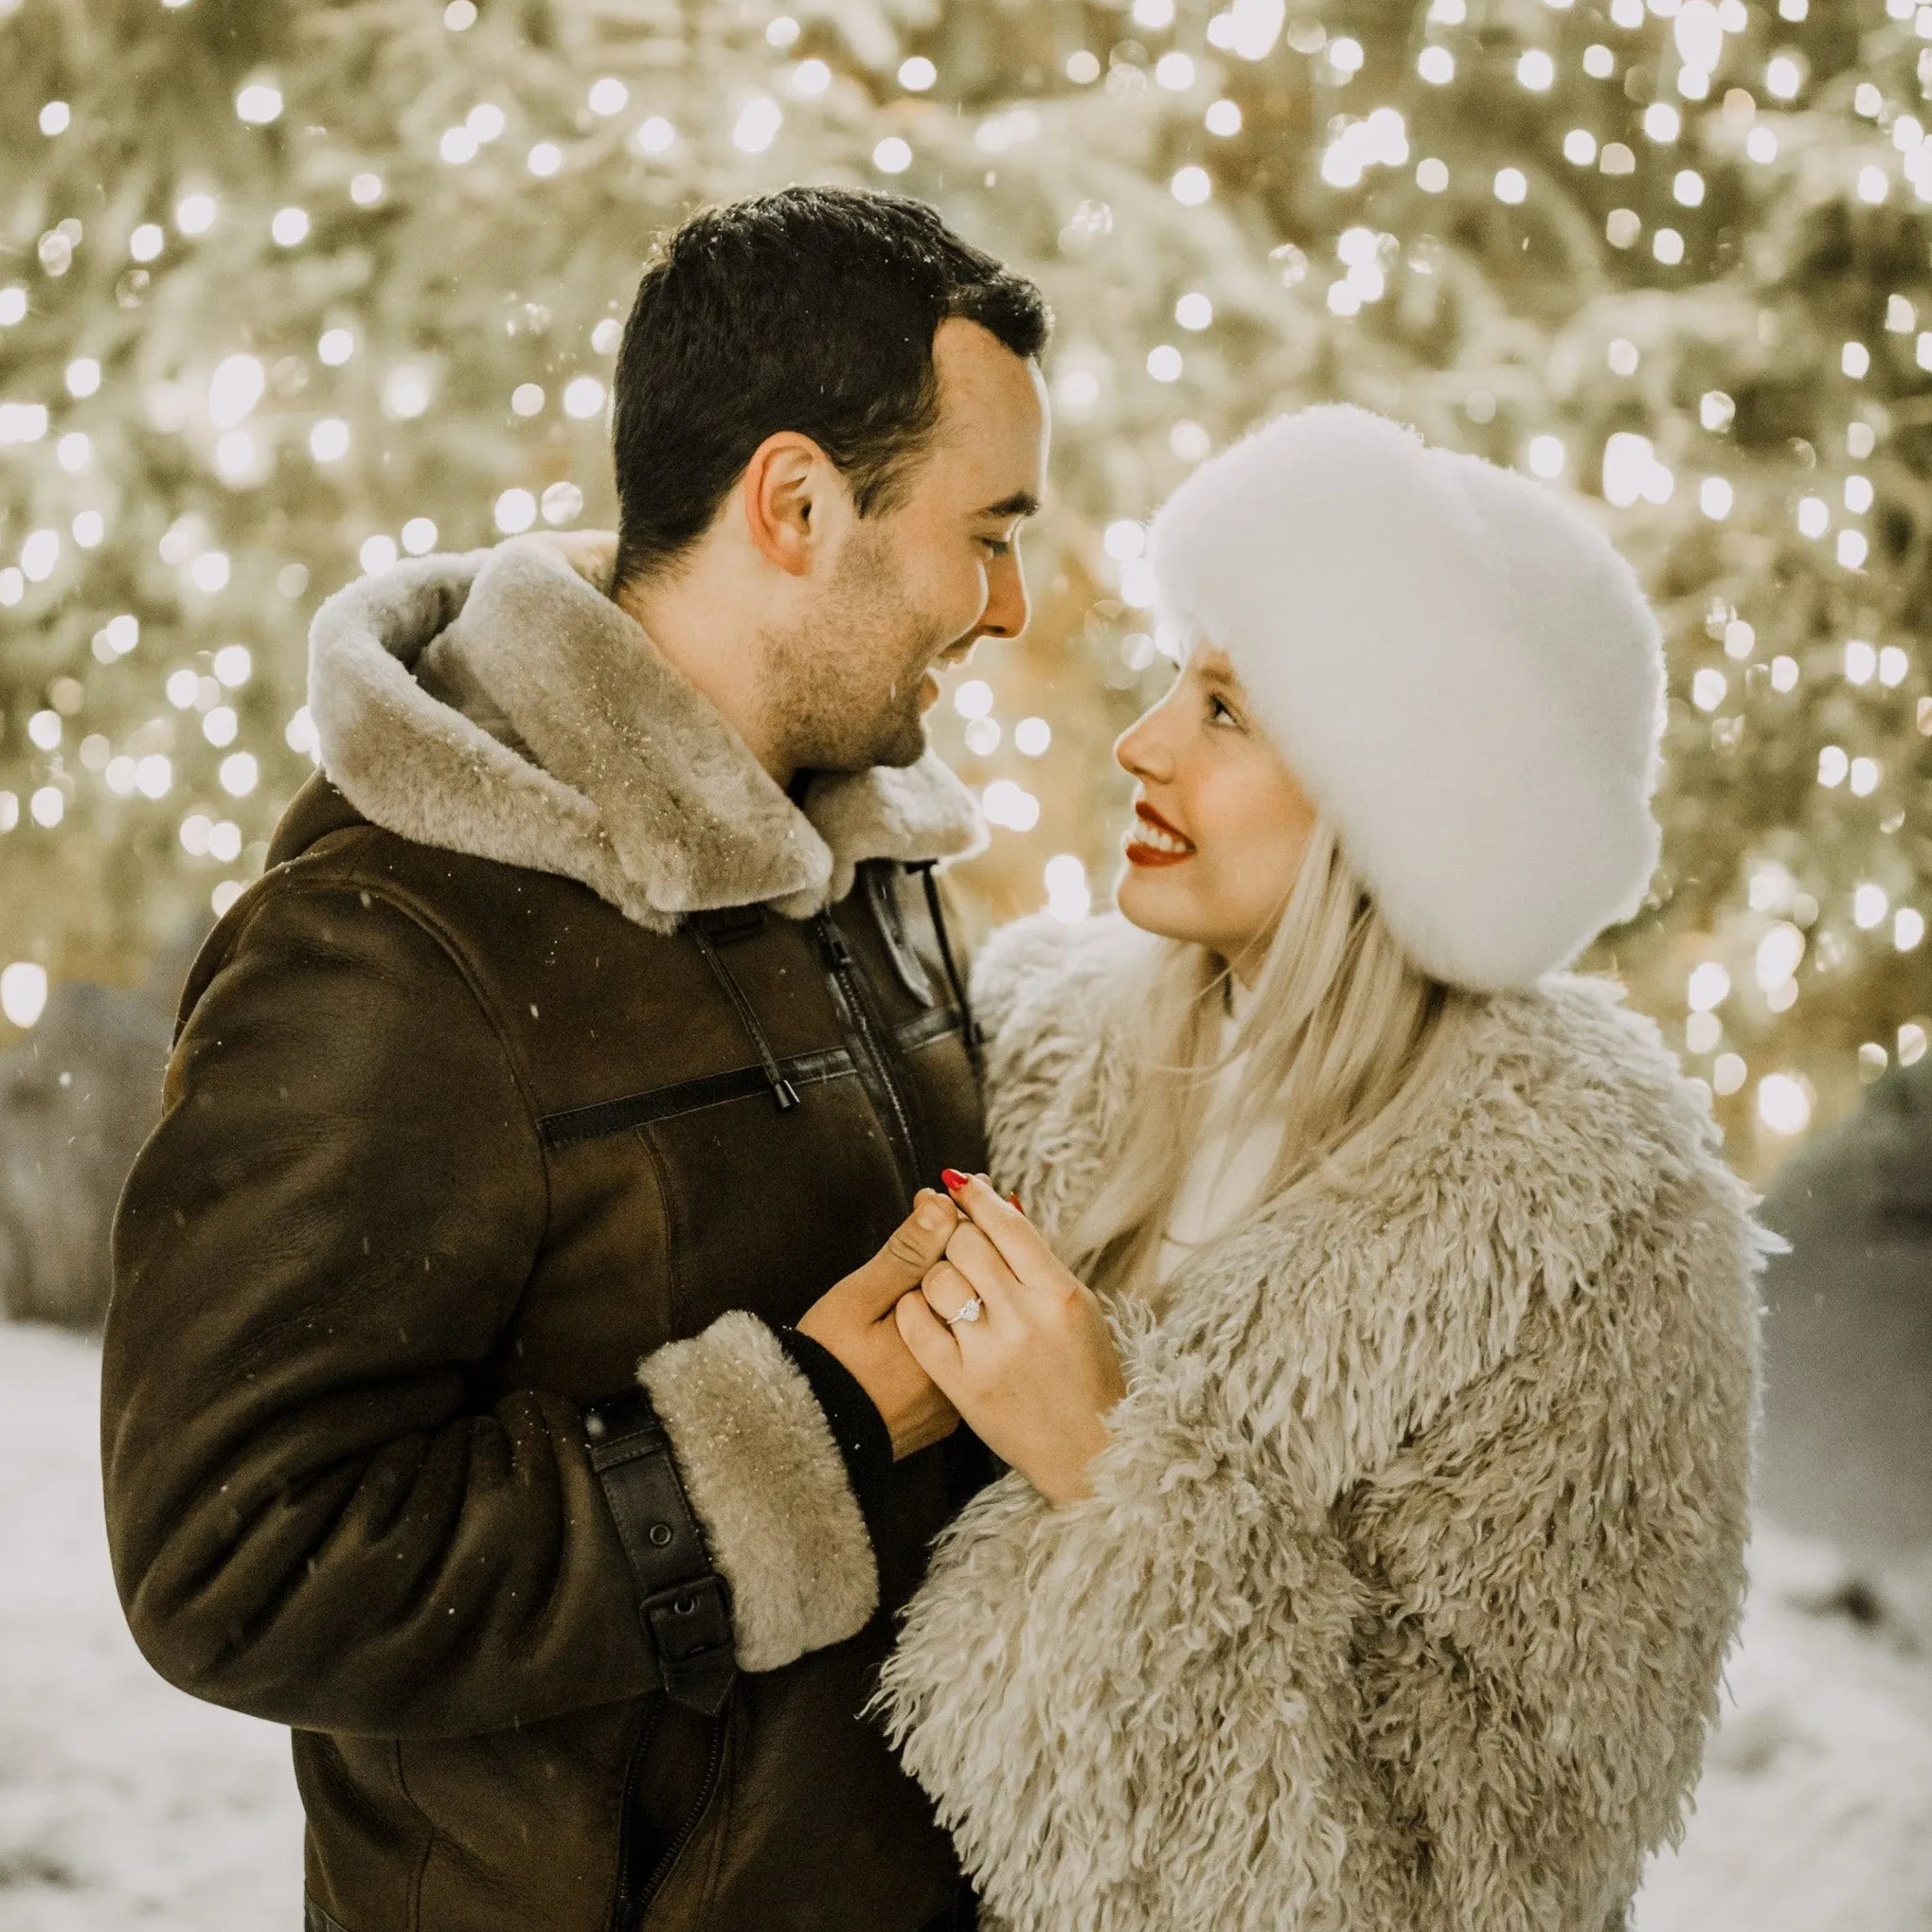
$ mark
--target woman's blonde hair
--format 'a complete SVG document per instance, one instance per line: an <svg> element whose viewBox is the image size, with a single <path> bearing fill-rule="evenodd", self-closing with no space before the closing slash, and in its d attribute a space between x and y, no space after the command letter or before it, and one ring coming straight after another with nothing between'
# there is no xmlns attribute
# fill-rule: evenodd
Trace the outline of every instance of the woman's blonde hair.
<svg viewBox="0 0 1932 1932"><path fill-rule="evenodd" d="M1279 1156L1250 1213L1317 1174L1356 1186L1385 1147L1440 1095L1448 1042L1470 1001L1410 962L1344 854L1334 825L1319 816L1253 983L1254 997L1226 1054L1220 1052L1229 961L1197 942L1159 939L1122 989L1121 1021L1134 1090L1110 1156L1108 1179L1070 1232L1069 1265L1096 1287L1154 1295L1154 1264L1190 1157L1200 1147L1214 1078L1235 1054L1247 1054L1225 1118L1230 1148L1265 1120L1286 1120Z"/></svg>

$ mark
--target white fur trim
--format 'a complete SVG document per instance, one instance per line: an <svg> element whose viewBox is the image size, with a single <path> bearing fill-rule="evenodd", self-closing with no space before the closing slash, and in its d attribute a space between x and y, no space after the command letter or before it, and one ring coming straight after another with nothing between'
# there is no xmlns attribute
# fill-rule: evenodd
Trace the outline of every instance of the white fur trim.
<svg viewBox="0 0 1932 1932"><path fill-rule="evenodd" d="M868 1622L878 1603L878 1577L870 1539L833 1436L813 1390L766 1325L746 1311L722 1315L698 1336L655 1350L636 1371L664 1423L687 1494L701 1524L713 1563L730 1586L737 1661L745 1672L768 1672L853 1635Z"/></svg>
<svg viewBox="0 0 1932 1932"><path fill-rule="evenodd" d="M1388 1150L1366 1188L1315 1178L1189 1256L1159 1315L1132 1298L1107 1304L1127 1383L1085 1499L1053 1510L1013 1471L974 1498L942 1536L881 1679L887 1725L1002 1932L1605 1932L1621 1919L1648 1852L1679 1831L1741 1604L1755 1376L1756 1276L1773 1242L1751 1220L1752 1196L1723 1163L1708 1100L1609 982L1552 974L1538 988L1473 1001L1436 1112ZM1054 1240L1091 1198L1136 1083L1113 1040L1119 972L1137 936L1115 919L1068 927L1034 917L984 948L975 989L1000 1021L989 1055L991 1171Z"/></svg>
<svg viewBox="0 0 1932 1932"><path fill-rule="evenodd" d="M1585 515L1552 490L1469 456L1427 447L1410 430L1354 407L1329 404L1273 420L1197 469L1154 518L1151 544L1157 604L1168 625L1196 628L1230 656L1261 721L1312 798L1336 819L1347 850L1412 957L1443 981L1483 991L1527 986L1639 906L1658 854L1658 832L1648 806L1655 782L1664 678L1657 628L1631 568Z"/></svg>
<svg viewBox="0 0 1932 1932"><path fill-rule="evenodd" d="M786 915L804 918L843 897L863 860L954 858L978 850L987 836L973 795L929 749L913 767L819 776L799 810L763 770L727 720L662 657L644 632L605 592L616 546L606 533L514 538L490 550L409 561L342 589L318 610L311 632L310 701L328 777L371 822L420 843L576 878L644 927L669 932L688 911L771 901ZM461 707L428 689L423 679L463 698Z"/></svg>

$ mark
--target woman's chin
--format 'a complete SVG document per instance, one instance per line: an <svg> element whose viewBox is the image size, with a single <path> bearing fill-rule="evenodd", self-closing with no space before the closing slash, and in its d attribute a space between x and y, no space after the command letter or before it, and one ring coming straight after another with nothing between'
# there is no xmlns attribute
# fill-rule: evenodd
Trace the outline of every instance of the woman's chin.
<svg viewBox="0 0 1932 1932"><path fill-rule="evenodd" d="M1128 861L1116 887L1116 908L1131 923L1156 936L1184 940L1197 938L1200 921L1190 891L1172 875L1178 868L1143 867Z"/></svg>

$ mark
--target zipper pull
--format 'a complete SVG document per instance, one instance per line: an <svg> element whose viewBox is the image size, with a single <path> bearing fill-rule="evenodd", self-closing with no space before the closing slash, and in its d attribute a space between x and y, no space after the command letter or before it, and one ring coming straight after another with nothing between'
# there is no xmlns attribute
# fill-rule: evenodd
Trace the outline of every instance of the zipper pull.
<svg viewBox="0 0 1932 1932"><path fill-rule="evenodd" d="M850 968L853 962L853 957L845 938L829 915L821 915L821 930L828 953L835 965L842 969Z"/></svg>

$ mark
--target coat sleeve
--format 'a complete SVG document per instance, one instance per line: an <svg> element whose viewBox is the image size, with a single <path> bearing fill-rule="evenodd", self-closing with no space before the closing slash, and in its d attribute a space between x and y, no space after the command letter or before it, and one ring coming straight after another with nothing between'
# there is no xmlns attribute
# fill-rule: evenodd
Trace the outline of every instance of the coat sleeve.
<svg viewBox="0 0 1932 1932"><path fill-rule="evenodd" d="M662 1679L638 1614L636 1582L573 1399L531 1387L485 1404L473 1386L498 1351L546 1234L546 1174L531 1116L495 1027L443 943L403 907L341 880L271 880L237 908L219 962L199 987L170 1062L162 1117L127 1182L114 1232L115 1289L103 1345L102 1446L107 1520L116 1579L134 1636L160 1673L196 1695L298 1727L383 1736L478 1734L652 1690ZM742 1314L644 1364L715 1564L735 1585L734 1634L744 1668L766 1668L860 1627L877 1596L870 1546L826 1415L771 1332ZM778 1487L792 1508L780 1533L740 1505ZM841 1533L822 1548L802 1539L829 1522Z"/></svg>
<svg viewBox="0 0 1932 1932"><path fill-rule="evenodd" d="M532 1268L546 1223L545 1170L532 1122L494 1029L439 942L399 907L346 886L271 881L237 911L241 926L188 1014L170 1066L162 1118L126 1184L114 1234L115 1288L104 1337L102 1438L107 1520L116 1578L134 1636L160 1673L194 1694L297 1727L391 1736L478 1733L644 1691L657 1682L619 1536L591 1467L577 1403L532 1388L483 1408L470 1398L471 1378L495 1348Z"/></svg>
<svg viewBox="0 0 1932 1932"><path fill-rule="evenodd" d="M1756 1277L1770 1245L1737 1208L1735 1185L1714 1189L1693 1176L1667 1190L1649 1227L1621 1242L1592 1287L1527 1323L1521 1347L1458 1394L1447 1410L1344 1502L1335 1518L1370 1597L1358 1655L1367 1762L1430 1852L1432 1923L1462 1932L1620 1929L1648 1852L1677 1837L1717 1708L1721 1669L1742 1609L1748 1521L1749 1436L1756 1397Z"/></svg>

